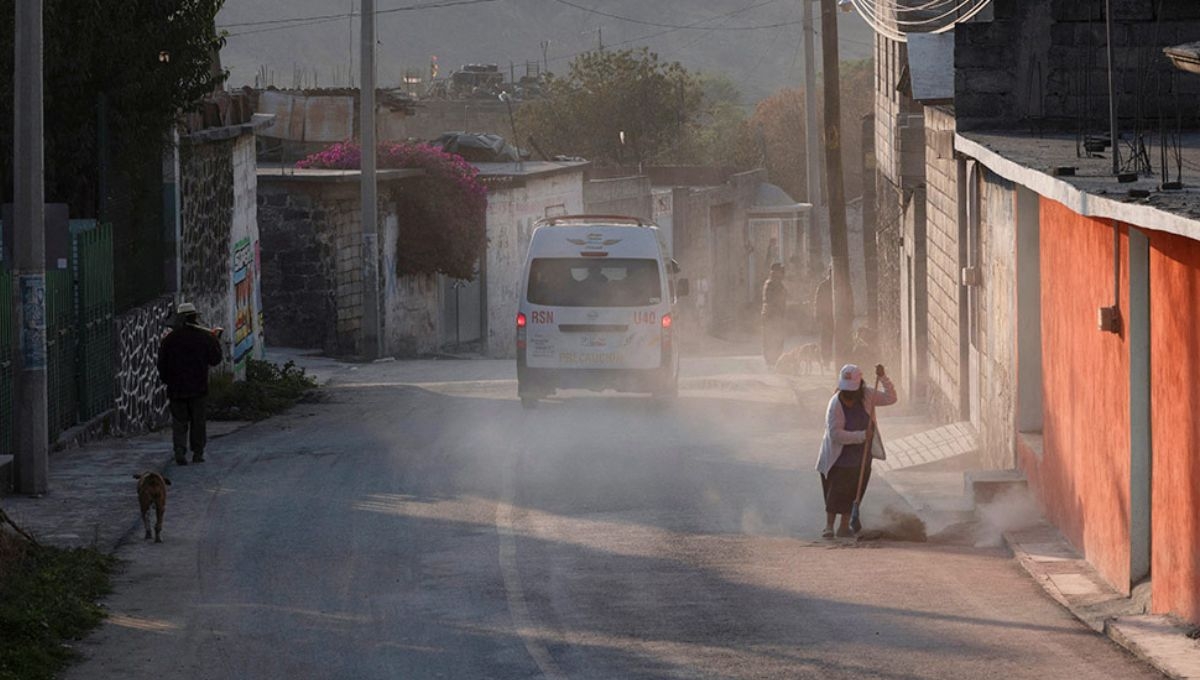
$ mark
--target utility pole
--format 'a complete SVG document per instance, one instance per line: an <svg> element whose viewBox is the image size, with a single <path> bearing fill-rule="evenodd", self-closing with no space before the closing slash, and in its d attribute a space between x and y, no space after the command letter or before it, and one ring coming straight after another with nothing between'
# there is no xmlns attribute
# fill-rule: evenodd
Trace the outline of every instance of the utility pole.
<svg viewBox="0 0 1200 680"><path fill-rule="evenodd" d="M834 355L836 363L842 363L848 354L850 333L854 315L854 299L849 268L847 223L846 223L840 115L840 76L838 48L837 0L821 0L821 15L824 79L824 104L825 148L829 205L831 259L833 268L833 290L835 321L834 328Z"/></svg>
<svg viewBox="0 0 1200 680"><path fill-rule="evenodd" d="M14 479L16 492L38 496L48 490L48 414L45 280L43 116L43 0L17 0L15 11L15 41L14 228L14 273L18 279L14 301L19 333L19 350L16 398L16 448L14 460Z"/></svg>
<svg viewBox="0 0 1200 680"><path fill-rule="evenodd" d="M821 235L823 231L823 198L821 184L820 140L817 112L818 107L814 25L812 5L813 0L800 0L802 4L805 72L806 162L807 195L811 208L809 215L809 274L819 280L825 271L825 266Z"/></svg>
<svg viewBox="0 0 1200 680"><path fill-rule="evenodd" d="M362 256L362 319L363 355L371 360L382 356L382 339L379 298L379 268L377 198L377 161L375 84L376 78L376 55L375 0L361 0L361 80L360 97Z"/></svg>

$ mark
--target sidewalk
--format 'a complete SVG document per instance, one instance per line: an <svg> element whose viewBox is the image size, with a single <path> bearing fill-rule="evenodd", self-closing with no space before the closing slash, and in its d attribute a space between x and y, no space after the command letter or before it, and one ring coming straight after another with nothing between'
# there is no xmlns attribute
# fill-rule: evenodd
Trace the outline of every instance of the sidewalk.
<svg viewBox="0 0 1200 680"><path fill-rule="evenodd" d="M1055 528L1038 516L1032 498L1001 500L996 504L976 507L964 477L974 458L974 433L967 424L954 424L888 441L888 461L878 467L883 477L929 525L944 526L971 516L981 525L975 535L981 543L1004 541L1020 565L1043 590L1091 629L1103 634L1168 677L1178 680L1200 680L1200 640L1188 636L1193 630L1167 617L1146 614L1149 602L1149 583L1138 587L1130 598L1110 587ZM1016 502L1024 506L1025 512L1014 511ZM886 428L887 419L881 419L880 429Z"/></svg>
<svg viewBox="0 0 1200 680"><path fill-rule="evenodd" d="M41 498L19 495L0 496L0 503L12 520L44 544L65 548L87 546L109 553L136 528L140 531L141 523L136 496L134 474L147 471L165 472L169 478L173 460L170 429L135 437L104 439L76 448L50 453L48 493ZM243 422L208 422L209 440L218 440L251 424Z"/></svg>

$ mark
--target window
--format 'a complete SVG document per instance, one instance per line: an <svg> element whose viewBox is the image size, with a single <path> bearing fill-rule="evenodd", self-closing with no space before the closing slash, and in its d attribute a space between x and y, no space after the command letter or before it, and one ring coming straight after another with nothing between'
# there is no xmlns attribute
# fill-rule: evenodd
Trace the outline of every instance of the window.
<svg viewBox="0 0 1200 680"><path fill-rule="evenodd" d="M662 303L662 289L658 261L653 259L539 258L531 263L527 297L531 304L566 307L641 307Z"/></svg>

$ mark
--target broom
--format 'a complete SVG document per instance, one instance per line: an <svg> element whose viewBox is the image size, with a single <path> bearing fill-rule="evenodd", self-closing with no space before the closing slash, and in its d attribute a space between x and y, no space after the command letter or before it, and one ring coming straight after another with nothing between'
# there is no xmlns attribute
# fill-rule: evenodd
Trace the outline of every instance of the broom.
<svg viewBox="0 0 1200 680"><path fill-rule="evenodd" d="M858 481L856 496L852 506L850 527L856 534L863 528L860 516L860 506L864 490L865 471L871 456L871 448L875 435L876 425L873 410L868 412L869 419ZM882 366L877 366L875 383L873 391L878 391L880 381L882 374Z"/></svg>

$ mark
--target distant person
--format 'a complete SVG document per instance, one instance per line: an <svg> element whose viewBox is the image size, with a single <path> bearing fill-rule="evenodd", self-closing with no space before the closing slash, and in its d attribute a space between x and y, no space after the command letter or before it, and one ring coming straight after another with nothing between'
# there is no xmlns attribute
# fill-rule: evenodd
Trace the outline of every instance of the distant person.
<svg viewBox="0 0 1200 680"><path fill-rule="evenodd" d="M769 278L764 284L762 292L762 338L763 356L768 368L773 368L782 353L787 327L787 313L786 289L784 283L785 269L782 263L776 262L771 265Z"/></svg>
<svg viewBox="0 0 1200 680"><path fill-rule="evenodd" d="M822 538L847 537L854 535L850 525L852 507L857 497L860 474L864 494L871 474L871 459L867 458L865 470L862 466L868 425L875 416L875 407L894 404L897 400L895 390L882 365L876 365L876 374L884 389L880 392L866 386L861 371L856 365L848 364L841 369L836 393L829 402L826 417L826 428L816 468L820 474L826 510L826 522ZM835 532L834 523L839 514L842 518ZM870 455L875 456L881 453L875 448Z"/></svg>
<svg viewBox="0 0 1200 680"><path fill-rule="evenodd" d="M835 327L835 320L833 294L832 267L830 267L824 278L818 285L816 289L814 303L814 315L818 328L821 352L822 370L833 362L833 343Z"/></svg>
<svg viewBox="0 0 1200 680"><path fill-rule="evenodd" d="M160 378L167 386L172 425L175 463L186 466L189 442L194 463L203 462L206 442L206 425L205 404L208 391L209 369L222 361L222 350L218 338L222 332L221 328L208 329L200 325L196 307L191 303L185 302L178 305L175 328L161 341L157 365Z"/></svg>

